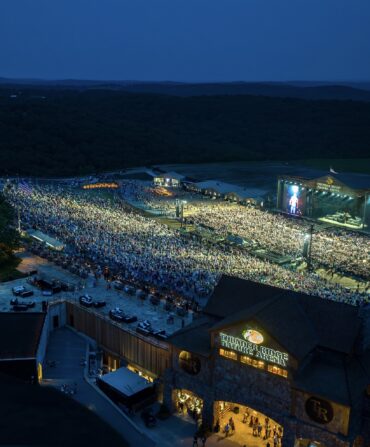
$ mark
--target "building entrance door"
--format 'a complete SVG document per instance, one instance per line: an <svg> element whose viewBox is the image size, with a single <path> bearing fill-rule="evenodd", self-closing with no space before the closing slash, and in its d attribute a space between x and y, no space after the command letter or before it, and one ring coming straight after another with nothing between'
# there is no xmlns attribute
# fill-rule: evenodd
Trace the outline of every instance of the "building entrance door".
<svg viewBox="0 0 370 447"><path fill-rule="evenodd" d="M193 393L187 390L182 389L178 389L174 391L173 399L176 407L177 413L183 416L189 417L195 421L196 421L198 426L200 426L202 421L203 400Z"/></svg>
<svg viewBox="0 0 370 447"><path fill-rule="evenodd" d="M218 441L227 440L232 446L265 447L269 445L271 447L282 447L283 427L267 416L248 407L230 402L217 401L214 405L215 424L214 428L215 434L211 436L214 440L216 437Z"/></svg>
<svg viewBox="0 0 370 447"><path fill-rule="evenodd" d="M310 440L311 439L296 439L295 446L296 447L326 447L325 445L319 442Z"/></svg>

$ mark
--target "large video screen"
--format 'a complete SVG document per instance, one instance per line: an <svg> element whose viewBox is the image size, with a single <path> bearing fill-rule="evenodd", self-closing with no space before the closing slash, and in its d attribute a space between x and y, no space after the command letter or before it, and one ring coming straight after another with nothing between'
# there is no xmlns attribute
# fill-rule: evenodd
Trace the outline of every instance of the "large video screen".
<svg viewBox="0 0 370 447"><path fill-rule="evenodd" d="M282 205L284 210L290 214L295 215L303 215L305 211L306 199L306 190L297 185L285 183L284 188L284 194L283 201Z"/></svg>

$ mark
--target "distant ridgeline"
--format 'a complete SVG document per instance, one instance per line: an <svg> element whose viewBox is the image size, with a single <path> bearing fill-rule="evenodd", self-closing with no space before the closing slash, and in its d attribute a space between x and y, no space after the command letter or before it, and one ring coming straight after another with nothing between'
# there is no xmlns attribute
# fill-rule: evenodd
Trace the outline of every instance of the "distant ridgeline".
<svg viewBox="0 0 370 447"><path fill-rule="evenodd" d="M314 158L363 158L367 156L370 143L370 102L329 100L315 101L300 99L241 95L193 96L185 97L96 89L71 89L48 87L0 87L0 175L21 175L55 176L80 175L126 167L168 163L220 162L242 160L284 160Z"/></svg>

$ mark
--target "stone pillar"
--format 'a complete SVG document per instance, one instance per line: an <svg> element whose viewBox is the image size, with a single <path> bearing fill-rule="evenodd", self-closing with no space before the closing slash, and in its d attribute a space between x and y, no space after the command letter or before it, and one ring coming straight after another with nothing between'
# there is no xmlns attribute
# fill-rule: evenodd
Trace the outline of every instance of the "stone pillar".
<svg viewBox="0 0 370 447"><path fill-rule="evenodd" d="M289 430L286 430L284 427L284 433L282 441L282 447L294 447L295 445L296 438L295 433Z"/></svg>
<svg viewBox="0 0 370 447"><path fill-rule="evenodd" d="M203 424L205 427L209 427L212 432L215 421L214 420L214 403L213 394L211 393L206 393L206 394L203 401L203 409L202 414Z"/></svg>
<svg viewBox="0 0 370 447"><path fill-rule="evenodd" d="M170 371L165 371L164 377L163 390L163 403L168 409L172 414L175 410L175 407L173 397L174 390L173 383L173 379L172 375Z"/></svg>
<svg viewBox="0 0 370 447"><path fill-rule="evenodd" d="M296 421L293 420L289 418L288 418L283 421L283 432L282 447L293 447L295 446L296 436Z"/></svg>

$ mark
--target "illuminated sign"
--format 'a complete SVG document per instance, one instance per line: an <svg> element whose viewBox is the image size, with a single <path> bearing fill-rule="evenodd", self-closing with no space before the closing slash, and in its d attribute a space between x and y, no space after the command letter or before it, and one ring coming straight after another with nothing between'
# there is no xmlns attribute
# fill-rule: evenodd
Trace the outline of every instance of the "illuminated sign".
<svg viewBox="0 0 370 447"><path fill-rule="evenodd" d="M335 192L337 193L341 191L341 186L331 184L321 183L317 183L316 188L316 189L326 191Z"/></svg>
<svg viewBox="0 0 370 447"><path fill-rule="evenodd" d="M262 334L259 332L253 329L245 329L242 334L244 338L245 339L250 342L255 344L259 344L263 343L264 339Z"/></svg>
<svg viewBox="0 0 370 447"><path fill-rule="evenodd" d="M326 424L332 421L334 414L332 406L329 402L317 397L310 397L305 404L305 409L308 416L314 421L321 424Z"/></svg>
<svg viewBox="0 0 370 447"><path fill-rule="evenodd" d="M258 331L248 330L243 331L243 336L247 339L243 339L222 333L219 334L221 346L237 351L243 354L252 356L271 363L277 364L286 368L289 358L288 354L262 345L263 337ZM253 343L251 340L258 340Z"/></svg>
<svg viewBox="0 0 370 447"><path fill-rule="evenodd" d="M116 189L120 186L116 183L93 183L95 184L91 184L83 185L82 188L85 189Z"/></svg>
<svg viewBox="0 0 370 447"><path fill-rule="evenodd" d="M328 177L325 182L326 183L321 182L317 182L316 185L316 189L320 190L333 192L337 193L341 191L342 187L338 185L334 185L334 180L330 177Z"/></svg>

